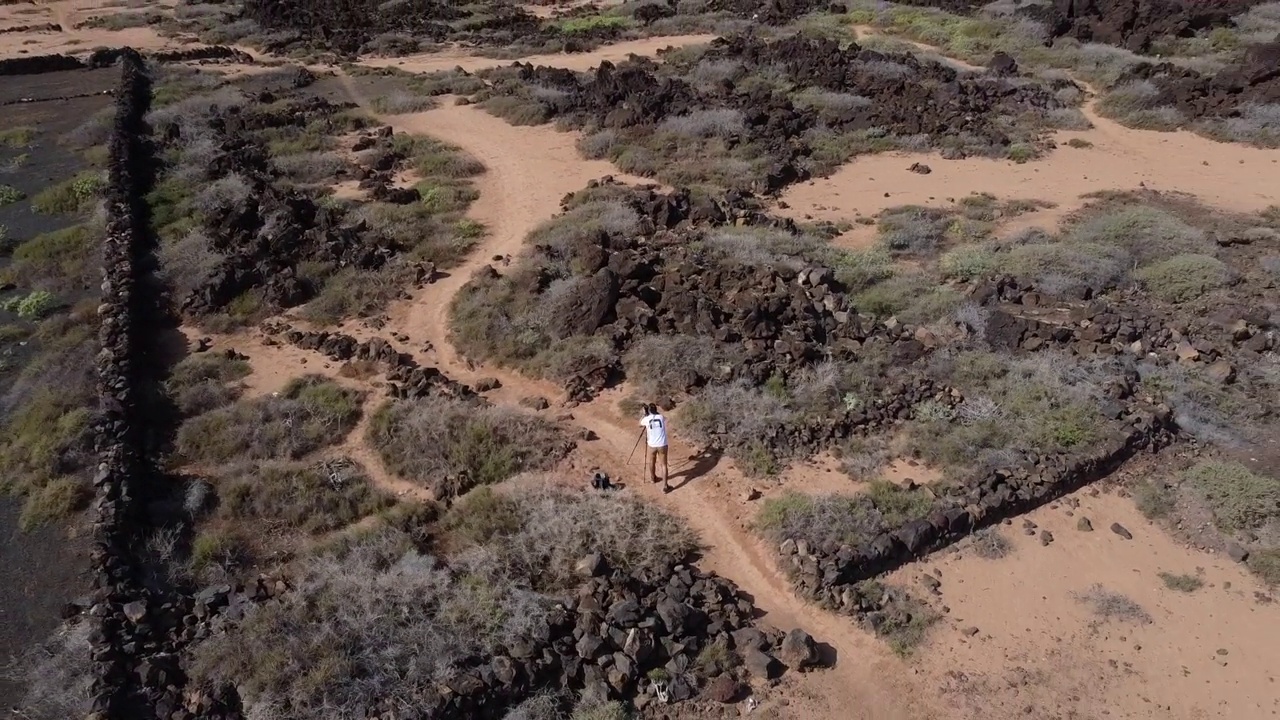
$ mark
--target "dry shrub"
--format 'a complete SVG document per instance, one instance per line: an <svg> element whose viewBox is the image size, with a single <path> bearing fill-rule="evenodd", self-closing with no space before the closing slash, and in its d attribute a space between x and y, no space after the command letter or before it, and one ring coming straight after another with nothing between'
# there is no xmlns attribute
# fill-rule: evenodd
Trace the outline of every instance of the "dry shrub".
<svg viewBox="0 0 1280 720"><path fill-rule="evenodd" d="M166 385L166 391L184 417L194 416L230 404L239 396L239 388L230 384L251 374L249 365L245 360L233 359L218 353L199 353L184 358L171 369Z"/></svg>
<svg viewBox="0 0 1280 720"><path fill-rule="evenodd" d="M235 475L229 480L220 483L218 513L226 517L268 522L314 534L330 531L387 508L394 504L394 499L375 490L361 467L348 461L309 463L268 462Z"/></svg>
<svg viewBox="0 0 1280 720"><path fill-rule="evenodd" d="M416 553L403 532L383 531L360 539L341 553L310 558L296 569L295 588L278 602L261 605L240 624L196 647L190 671L193 679L209 687L232 682L239 688L249 715L284 720L346 720L360 717L358 708L376 704L412 708L444 679L455 664L474 653L483 653L500 643L509 644L527 633L545 613L550 600L517 586L512 578L495 574L492 567L443 567L437 559Z"/></svg>
<svg viewBox="0 0 1280 720"><path fill-rule="evenodd" d="M708 336L647 335L634 342L623 359L629 378L635 381L638 389L647 396L654 397L670 396L688 391L709 381L725 377L730 374L738 359L734 348L727 347Z"/></svg>
<svg viewBox="0 0 1280 720"><path fill-rule="evenodd" d="M579 577L574 566L589 553L601 553L611 567L630 572L641 569L660 570L682 561L697 548L696 536L674 517L654 505L617 493L573 492L548 486L509 495L516 504L514 511L521 519L517 530L494 533L490 542L478 550L517 576L525 578L537 589L551 591L575 586ZM444 522L456 526L462 522L458 514L473 514L482 509L492 513L492 505L463 502L453 509Z"/></svg>
<svg viewBox="0 0 1280 720"><path fill-rule="evenodd" d="M86 716L91 709L93 696L92 691L95 676L90 643L92 624L86 621L62 626L40 647L29 652L4 669L6 675L26 686L26 693L14 709L15 717L54 720L65 718Z"/></svg>
<svg viewBox="0 0 1280 720"><path fill-rule="evenodd" d="M361 393L341 387L319 376L306 376L291 382L278 396L258 398L208 412L184 422L178 433L177 448L180 456L188 462L225 463L240 460L259 460L275 458L297 459L320 448L339 442L355 425L360 415Z"/></svg>
<svg viewBox="0 0 1280 720"><path fill-rule="evenodd" d="M931 496L921 489L909 490L887 481L873 481L865 494L811 496L789 491L765 502L755 520L754 527L774 541L803 540L815 548L846 545L856 548L864 546L885 530L895 529L908 521L923 517L932 505Z"/></svg>
<svg viewBox="0 0 1280 720"><path fill-rule="evenodd" d="M1089 605L1094 614L1105 620L1116 620L1140 624L1149 624L1153 622L1152 617L1138 604L1123 594L1108 590L1099 584L1094 584L1084 592L1073 594L1078 601Z"/></svg>
<svg viewBox="0 0 1280 720"><path fill-rule="evenodd" d="M563 456L564 441L557 429L546 421L510 409L443 397L428 397L416 400L395 401L382 406L372 417L366 439L377 451L389 470L404 477L429 483L437 479L465 474L474 486L498 483L521 471L548 468Z"/></svg>

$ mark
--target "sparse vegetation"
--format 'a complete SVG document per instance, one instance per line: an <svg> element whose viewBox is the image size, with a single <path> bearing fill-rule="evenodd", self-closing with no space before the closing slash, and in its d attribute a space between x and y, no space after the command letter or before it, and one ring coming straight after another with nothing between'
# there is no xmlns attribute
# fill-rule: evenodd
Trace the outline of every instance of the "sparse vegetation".
<svg viewBox="0 0 1280 720"><path fill-rule="evenodd" d="M972 541L973 549L980 558L991 560L1000 559L1008 555L1013 549L1012 543L994 526L975 532Z"/></svg>
<svg viewBox="0 0 1280 720"><path fill-rule="evenodd" d="M1087 604L1095 615L1106 621L1113 620L1137 624L1149 624L1154 621L1145 609L1123 594L1108 590L1100 585L1096 584L1091 586L1084 592L1075 594L1075 598L1080 602Z"/></svg>
<svg viewBox="0 0 1280 720"><path fill-rule="evenodd" d="M37 212L50 215L80 212L86 208L89 203L99 197L106 185L106 181L102 173L95 171L86 171L43 190L33 197L31 201L32 208Z"/></svg>
<svg viewBox="0 0 1280 720"><path fill-rule="evenodd" d="M1254 473L1238 463L1215 461L1203 461L1190 468L1184 476L1203 496L1212 510L1216 524L1227 532L1255 529L1276 518L1280 518L1280 480Z"/></svg>
<svg viewBox="0 0 1280 720"><path fill-rule="evenodd" d="M1167 572L1160 572L1158 575L1161 579L1167 588L1180 592L1190 593L1200 589L1204 584L1203 579L1196 575L1180 574L1175 574Z"/></svg>

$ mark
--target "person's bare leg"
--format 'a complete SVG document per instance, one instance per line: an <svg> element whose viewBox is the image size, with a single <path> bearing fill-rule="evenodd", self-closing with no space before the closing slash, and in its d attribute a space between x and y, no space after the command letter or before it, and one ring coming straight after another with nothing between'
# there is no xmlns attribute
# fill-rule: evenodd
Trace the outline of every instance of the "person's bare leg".
<svg viewBox="0 0 1280 720"><path fill-rule="evenodd" d="M646 469L648 482L657 482L656 467L656 461L657 451L653 448L646 447Z"/></svg>
<svg viewBox="0 0 1280 720"><path fill-rule="evenodd" d="M665 447L661 449L661 455L663 474L663 481L664 489L668 491L672 489L669 483L669 477L668 448Z"/></svg>

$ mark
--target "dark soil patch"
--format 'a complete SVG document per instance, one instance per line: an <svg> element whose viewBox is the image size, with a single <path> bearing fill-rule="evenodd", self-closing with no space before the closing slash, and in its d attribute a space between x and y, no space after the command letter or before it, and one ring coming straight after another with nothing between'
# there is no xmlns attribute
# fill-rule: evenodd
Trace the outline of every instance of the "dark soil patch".
<svg viewBox="0 0 1280 720"><path fill-rule="evenodd" d="M63 604L76 598L88 589L88 538L67 539L65 528L47 528L25 533L17 529L22 502L6 497L0 497L0 588L0 646L5 649L0 658L0 665L6 665L52 633L59 624L59 611ZM24 685L6 672L0 672L0 704L7 708L17 705L25 691Z"/></svg>

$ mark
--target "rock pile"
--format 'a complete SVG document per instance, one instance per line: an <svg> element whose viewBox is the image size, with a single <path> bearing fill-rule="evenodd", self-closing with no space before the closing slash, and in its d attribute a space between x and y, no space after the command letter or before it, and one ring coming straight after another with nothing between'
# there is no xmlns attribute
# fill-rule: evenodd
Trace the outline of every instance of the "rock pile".
<svg viewBox="0 0 1280 720"><path fill-rule="evenodd" d="M1147 52L1155 40L1165 36L1182 37L1213 28L1231 26L1231 18L1246 11L1252 6L1262 4L1263 0L1116 0L1054 0L1052 12L1042 14L1049 23L1054 37L1067 36L1086 42L1096 42L1120 46L1136 52Z"/></svg>
<svg viewBox="0 0 1280 720"><path fill-rule="evenodd" d="M581 693L584 698L626 700L642 711L697 698L723 703L734 702L746 694L747 682L771 683L788 670L801 671L823 664L816 641L801 629L785 633L756 623L753 603L730 582L685 564L663 570L626 572L609 568L601 555L589 555L578 564L585 581L575 593L534 624L529 634L492 654L462 660L435 693L419 698L411 716L402 715L399 708L370 707L368 718L411 717L426 720L463 717L490 720L502 718L515 705L545 688L562 688Z"/></svg>
<svg viewBox="0 0 1280 720"><path fill-rule="evenodd" d="M1208 117L1221 118L1239 117L1242 107L1253 104L1266 105L1280 102L1280 41L1250 47L1239 64L1227 66L1214 74L1206 74L1170 63L1144 63L1132 68L1120 82L1144 80L1151 81L1161 92L1152 102L1152 106L1171 107L1190 118Z"/></svg>
<svg viewBox="0 0 1280 720"><path fill-rule="evenodd" d="M920 137L931 146L948 148L948 157L962 157L969 152L1003 155L1013 141L1002 128L1001 117L1043 115L1065 107L1054 92L1072 84L1062 79L1046 86L1019 81L1011 67L998 74L960 74L950 66L904 53L883 53L826 39L795 36L770 42L748 35L714 40L704 58L738 62L748 69L762 67L781 69L795 85L860 95L872 101L825 112L794 105L790 97L761 83L742 88L727 79L711 90L700 91L681 79L663 75L653 60L638 57L617 65L607 62L586 76L563 69L517 64L522 82L555 90L538 100L547 118L564 117L584 126L631 131L659 126L664 120L704 110L732 109L742 114L743 127L729 138L732 145L749 144L765 153L770 161L766 174L751 191L769 194L809 176L814 150L806 142L810 130L822 126L836 132L877 131L887 135ZM491 93L518 92L520 85L509 83L491 88Z"/></svg>
<svg viewBox="0 0 1280 720"><path fill-rule="evenodd" d="M349 335L319 331L302 331L283 326L267 326L268 335L278 335L290 344L303 349L316 351L337 362L366 361L376 363L387 372L387 395L399 399L413 399L430 395L460 398L475 397L475 392L467 386L452 380L437 368L422 366L409 354L398 351L391 343L382 338L373 338L361 342Z"/></svg>
<svg viewBox="0 0 1280 720"><path fill-rule="evenodd" d="M6 76L29 75L83 69L87 67L85 63L75 57L59 54L9 58L0 59L0 76Z"/></svg>
<svg viewBox="0 0 1280 720"><path fill-rule="evenodd" d="M209 181L235 174L247 181L250 191L203 213L206 230L213 242L211 249L223 257L220 263L196 289L179 301L182 312L197 315L218 311L249 289L260 288L268 305L282 309L296 306L312 298L316 289L296 271L299 260L329 262L340 268L378 269L397 251L363 223L349 223L342 209L318 204L315 198L281 184L264 148L250 136L249 131L274 127L305 125L316 118L328 117L344 107L315 98L278 110L244 109L233 107L218 111L208 121L208 127L197 130L186 123L202 121L198 118L174 122L155 129L171 143L181 143L185 136L210 131L218 144L218 152L206 171Z"/></svg>
<svg viewBox="0 0 1280 720"><path fill-rule="evenodd" d="M1265 314L1243 310L1226 322L1215 322L1214 318L1198 318L1190 322L1156 316L1150 308L1136 301L1120 306L1099 300L1070 302L1067 316L1053 323L1023 315L1050 304L1060 308L1060 300L1037 292L1034 286L1004 277L977 283L970 294L979 303L995 308L986 322L985 339L996 349L1034 351L1050 345L1064 347L1081 356L1126 353L1145 358L1153 353L1168 362L1216 364L1238 354L1255 357L1276 347L1272 323Z"/></svg>

